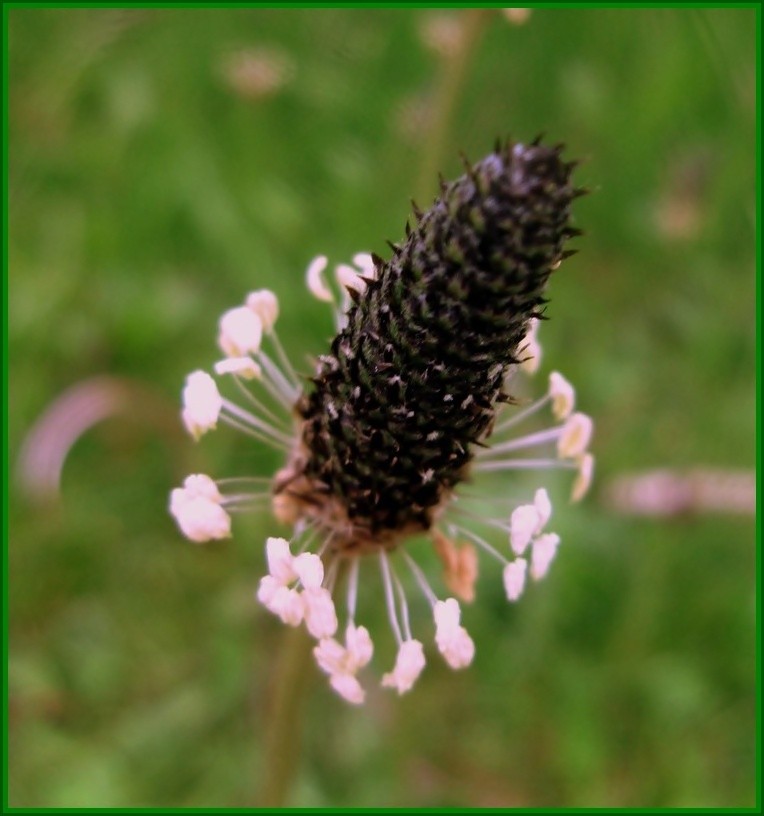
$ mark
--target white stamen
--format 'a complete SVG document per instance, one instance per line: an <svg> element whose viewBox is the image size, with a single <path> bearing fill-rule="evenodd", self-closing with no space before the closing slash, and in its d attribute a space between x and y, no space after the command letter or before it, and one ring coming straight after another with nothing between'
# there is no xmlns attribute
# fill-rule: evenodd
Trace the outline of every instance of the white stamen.
<svg viewBox="0 0 764 816"><path fill-rule="evenodd" d="M323 271L326 269L328 262L327 256L317 256L310 263L306 271L306 282L309 290L314 297L324 302L330 303L334 303L334 297L331 291L326 284L322 276Z"/></svg>
<svg viewBox="0 0 764 816"><path fill-rule="evenodd" d="M472 661L475 650L474 643L465 628L459 625L461 611L455 598L450 598L445 601L437 601L434 607L434 616L436 628L436 645L450 667L454 669L466 668Z"/></svg>
<svg viewBox="0 0 764 816"><path fill-rule="evenodd" d="M367 253L358 253L354 255L352 260L355 266L360 269L364 277L374 279L376 276L376 268L373 260L371 254Z"/></svg>
<svg viewBox="0 0 764 816"><path fill-rule="evenodd" d="M225 412L246 425L260 431L269 437L290 447L293 442L292 438L277 428L228 400L224 399L222 403Z"/></svg>
<svg viewBox="0 0 764 816"><path fill-rule="evenodd" d="M291 445L274 439L266 434L255 430L242 423L230 417L223 415L220 420L225 424L239 431L252 438L283 451L290 451Z"/></svg>
<svg viewBox="0 0 764 816"><path fill-rule="evenodd" d="M531 434L488 448L480 450L475 457L486 458L543 444L557 440L564 431L564 427L556 427Z"/></svg>
<svg viewBox="0 0 764 816"><path fill-rule="evenodd" d="M270 612L279 617L286 625L297 626L301 623L304 613L304 605L300 593L285 586L270 574L262 577L257 592L257 598Z"/></svg>
<svg viewBox="0 0 764 816"><path fill-rule="evenodd" d="M577 464L567 461L562 461L558 459L528 458L508 458L503 460L478 462L472 467L473 472L492 472L506 470L541 469L577 469Z"/></svg>
<svg viewBox="0 0 764 816"><path fill-rule="evenodd" d="M202 473L187 477L182 488L176 488L171 491L169 508L181 531L188 539L197 543L226 538L231 535L230 517L222 506L222 498L214 482Z"/></svg>
<svg viewBox="0 0 764 816"><path fill-rule="evenodd" d="M546 575L553 560L560 542L560 537L554 533L548 533L537 538L534 542L531 557L531 568L530 570L532 578L537 581L542 579Z"/></svg>
<svg viewBox="0 0 764 816"><path fill-rule="evenodd" d="M309 632L314 638L319 639L331 637L335 634L338 624L335 608L329 590L322 588L309 588L302 593L304 604L304 612L305 622Z"/></svg>
<svg viewBox="0 0 764 816"><path fill-rule="evenodd" d="M285 374L293 386L299 389L300 385L300 380L274 329L269 336L276 351L277 356L284 370Z"/></svg>
<svg viewBox="0 0 764 816"><path fill-rule="evenodd" d="M503 571L503 580L506 594L509 601L512 602L518 600L522 593L525 585L527 569L528 564L525 558L519 558L507 564Z"/></svg>
<svg viewBox="0 0 764 816"><path fill-rule="evenodd" d="M227 374L232 374L247 379L259 379L262 375L262 370L258 364L248 356L242 357L228 357L214 364L215 373L221 376Z"/></svg>
<svg viewBox="0 0 764 816"><path fill-rule="evenodd" d="M558 455L562 458L575 458L585 453L590 441L593 430L593 422L589 416L579 412L571 415L565 423L558 441Z"/></svg>
<svg viewBox="0 0 764 816"><path fill-rule="evenodd" d="M319 556L313 553L305 552L295 557L292 566L304 588L307 589L317 589L321 587L324 579L324 569L323 564Z"/></svg>
<svg viewBox="0 0 764 816"><path fill-rule="evenodd" d="M425 575L410 555L403 549L402 554L413 574L415 579L431 606L434 606L437 601L437 597L427 581Z"/></svg>
<svg viewBox="0 0 764 816"><path fill-rule="evenodd" d="M512 416L507 418L494 428L492 436L494 438L520 423L536 413L549 401L549 395L546 395Z"/></svg>
<svg viewBox="0 0 764 816"><path fill-rule="evenodd" d="M359 557L352 560L349 572L348 581L347 609L348 619L351 623L354 621L356 612L358 584L360 561Z"/></svg>
<svg viewBox="0 0 764 816"><path fill-rule="evenodd" d="M578 459L578 472L573 484L571 495L571 502L579 502L587 493L592 482L594 469L594 456L590 453L586 453Z"/></svg>
<svg viewBox="0 0 764 816"><path fill-rule="evenodd" d="M183 404L182 419L189 433L196 439L206 432L216 427L222 405L222 398L212 377L204 371L199 370L188 375L182 396Z"/></svg>
<svg viewBox="0 0 764 816"><path fill-rule="evenodd" d="M320 669L330 675L343 673L345 670L345 664L347 653L346 649L339 642L332 638L327 638L321 640L317 646L312 650Z"/></svg>
<svg viewBox="0 0 764 816"><path fill-rule="evenodd" d="M249 308L243 306L226 311L220 319L218 341L220 347L227 356L234 357L239 357L259 352L263 328L261 319Z"/></svg>
<svg viewBox="0 0 764 816"><path fill-rule="evenodd" d="M352 704L359 705L363 704L365 697L365 692L357 679L353 675L343 674L335 674L330 677L330 685L339 695Z"/></svg>
<svg viewBox="0 0 764 816"><path fill-rule="evenodd" d="M344 289L350 289L362 294L366 291L367 284L354 268L344 264L338 264L335 270L335 273L338 284Z"/></svg>
<svg viewBox="0 0 764 816"><path fill-rule="evenodd" d="M373 644L368 631L364 626L357 626L349 624L346 629L345 637L347 653L347 670L354 674L369 663L373 655Z"/></svg>
<svg viewBox="0 0 764 816"><path fill-rule="evenodd" d="M425 660L422 643L418 640L408 639L400 644L396 658L396 662L392 672L384 674L381 683L383 687L393 688L401 695L411 689L421 673L425 665Z"/></svg>
<svg viewBox="0 0 764 816"><path fill-rule="evenodd" d="M268 537L266 541L266 556L269 573L276 581L285 586L292 583L299 578L294 566L295 560L290 551L290 544L286 539L278 537Z"/></svg>
<svg viewBox="0 0 764 816"><path fill-rule="evenodd" d="M539 512L534 505L520 505L512 512L510 520L510 544L512 549L516 555L522 555L538 529L540 520Z"/></svg>
<svg viewBox="0 0 764 816"><path fill-rule="evenodd" d="M507 564L507 559L497 550L481 537L467 529L456 525L452 525L454 530L469 538L488 553L490 555L498 560L503 564Z"/></svg>
<svg viewBox="0 0 764 816"><path fill-rule="evenodd" d="M535 373L538 369L540 364L542 353L541 347L537 339L537 335L540 322L537 318L531 318L528 325L528 330L525 337L525 344L521 351L524 355L525 359L520 365L521 370L531 375Z"/></svg>
<svg viewBox="0 0 764 816"><path fill-rule="evenodd" d="M257 355L265 372L272 382L281 396L286 405L291 407L295 402L299 394L299 390L290 383L275 363L262 351Z"/></svg>
<svg viewBox="0 0 764 816"><path fill-rule="evenodd" d="M271 332L279 314L279 306L277 297L272 291L265 289L250 292L247 297L245 303L247 307L255 313L260 320L262 324L263 331L268 334Z"/></svg>
<svg viewBox="0 0 764 816"><path fill-rule="evenodd" d="M404 589L391 564L391 571L396 590L397 591L403 626L402 627L404 640L411 640L412 636L410 627L409 610Z"/></svg>
<svg viewBox="0 0 764 816"><path fill-rule="evenodd" d="M549 379L549 396L552 401L552 413L556 420L564 420L568 418L572 412L575 404L575 392L572 385L558 372L551 372Z"/></svg>
<svg viewBox="0 0 764 816"><path fill-rule="evenodd" d="M537 511L539 518L539 523L534 534L539 534L546 525L552 513L552 506L547 491L543 488L539 488L534 495L534 505Z"/></svg>
<svg viewBox="0 0 764 816"><path fill-rule="evenodd" d="M279 416L271 410L259 399L254 396L243 383L239 377L234 376L234 381L238 389L249 403L261 414L266 417L278 427L285 431L291 431L291 426L287 424L287 420L283 416ZM279 407L284 407L280 401Z"/></svg>
<svg viewBox="0 0 764 816"><path fill-rule="evenodd" d="M388 616L396 641L400 645L403 640L395 608L395 602L387 557L387 554L381 549L379 555L386 603L388 612Z"/></svg>
<svg viewBox="0 0 764 816"><path fill-rule="evenodd" d="M218 503L223 499L215 481L205 474L191 474L184 481L183 487L189 499L203 498Z"/></svg>

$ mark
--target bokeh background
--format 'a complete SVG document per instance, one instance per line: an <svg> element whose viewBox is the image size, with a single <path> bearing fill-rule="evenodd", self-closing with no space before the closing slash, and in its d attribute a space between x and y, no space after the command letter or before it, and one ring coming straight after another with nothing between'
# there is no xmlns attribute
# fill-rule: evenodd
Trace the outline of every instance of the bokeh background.
<svg viewBox="0 0 764 816"><path fill-rule="evenodd" d="M14 9L8 13L10 88L9 354L10 528L10 804L17 806L247 806L259 803L269 765L265 739L284 629L252 600L263 565L262 539L279 529L266 513L237 519L235 538L221 546L198 547L181 539L166 511L168 491L188 472L269 475L279 458L222 430L194 445L179 428L179 394L186 372L214 362L217 318L253 288L270 287L281 299L280 335L295 361L323 351L332 328L329 313L303 290L304 266L320 252L336 263L400 237L412 195L426 204L435 192L437 173L459 174L459 149L477 160L504 134L526 140L543 131L583 161L576 178L594 191L576 205L580 252L553 278L542 375L557 367L577 385L580 407L596 419L597 479L589 499L577 507L565 505L566 481L552 483L563 546L549 578L510 609L497 572L486 563L477 601L464 614L479 649L471 670L453 674L434 656L414 692L400 699L373 689L364 708L352 709L333 695L311 666L288 760L295 770L287 804L299 806L752 806L755 798L755 531L752 477L755 459L755 11L751 9L544 9L523 11L394 9ZM361 591L365 618L374 632L387 629L377 579ZM374 672L391 665L393 647L382 634ZM54 462L68 433L72 439L58 489Z"/></svg>

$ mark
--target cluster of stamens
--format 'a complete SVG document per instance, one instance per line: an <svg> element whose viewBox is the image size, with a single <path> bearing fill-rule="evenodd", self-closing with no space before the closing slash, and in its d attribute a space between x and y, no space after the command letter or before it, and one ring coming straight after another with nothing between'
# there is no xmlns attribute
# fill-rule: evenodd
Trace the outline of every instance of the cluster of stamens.
<svg viewBox="0 0 764 816"><path fill-rule="evenodd" d="M230 382L239 403L222 396L211 374L198 370L189 375L183 394L182 421L195 439L222 423L284 453L286 467L273 478L253 476L217 480L195 473L171 493L170 510L184 535L197 543L230 537L232 514L270 504L277 519L292 526L292 536L268 538L265 547L268 570L256 592L259 602L289 626L304 626L316 642L314 653L319 668L329 676L331 687L350 703L362 703L366 694L358 676L373 659L374 646L368 629L357 623L361 566L379 570L390 626L398 648L393 668L382 676L381 685L402 694L412 687L425 665L425 645L412 634L408 590L416 586L431 610L436 649L454 670L471 664L475 645L461 622L461 603L474 600L479 551L500 562L507 599L514 602L523 594L528 578L538 582L546 575L561 540L547 528L553 509L547 491L539 485L525 501L507 501L506 511L497 517L475 512L457 489L443 494L426 529L389 531L377 536L350 519L340 499L298 482L301 469L294 464L306 455L298 406L304 389L276 334L278 301L274 294L264 289L250 294L243 305L225 312L220 321L218 343L224 356L214 367L215 375ZM464 478L478 488L493 472L568 469L574 474L571 500L580 501L591 483L594 459L588 451L592 430L591 418L575 410L575 390L561 374L552 371L545 394L531 403L498 405L496 419L470 463ZM373 257L363 254L354 257L355 266L341 265L335 268L336 288L325 281L326 258L317 258L309 265L306 276L309 290L317 299L332 304L336 328L341 331L354 298L362 294L376 273ZM443 581L450 595L440 595L406 546L414 533L429 536L443 564ZM537 336L539 320L532 318L522 347L521 362L508 367L507 378L526 377L536 372L542 355ZM515 436L523 425L531 423L548 409L555 423L547 428ZM345 587L345 617L341 640L336 596L342 583Z"/></svg>

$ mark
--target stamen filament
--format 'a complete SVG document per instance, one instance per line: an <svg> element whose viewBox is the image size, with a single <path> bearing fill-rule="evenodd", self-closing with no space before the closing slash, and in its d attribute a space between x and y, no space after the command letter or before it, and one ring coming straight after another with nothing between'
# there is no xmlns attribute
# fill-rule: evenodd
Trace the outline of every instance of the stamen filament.
<svg viewBox="0 0 764 816"><path fill-rule="evenodd" d="M563 433L563 427L555 427L500 444L496 446L482 449L476 454L476 458L481 458L501 453L505 453L554 441Z"/></svg>
<svg viewBox="0 0 764 816"><path fill-rule="evenodd" d="M282 398L288 406L293 405L299 394L299 389L291 385L279 368L261 348L257 355L265 373L282 396Z"/></svg>
<svg viewBox="0 0 764 816"><path fill-rule="evenodd" d="M358 582L360 559L355 557L352 562L348 579L348 592L347 601L348 623L353 624L355 619L357 600Z"/></svg>
<svg viewBox="0 0 764 816"><path fill-rule="evenodd" d="M295 388L300 389L300 380L285 351L279 339L274 326L269 336L274 347L278 358L289 381Z"/></svg>
<svg viewBox="0 0 764 816"><path fill-rule="evenodd" d="M504 564L508 564L508 559L481 537L458 525L451 525L454 529L472 540L482 548L489 554Z"/></svg>
<svg viewBox="0 0 764 816"><path fill-rule="evenodd" d="M263 442L271 446L284 451L290 451L290 446L285 443L275 439L261 432L256 431L243 423L225 415L221 414L220 419L223 423L253 438Z"/></svg>
<svg viewBox="0 0 764 816"><path fill-rule="evenodd" d="M386 553L382 549L379 554L385 597L388 613L388 617L397 643L400 645L403 639L397 617L396 611L389 565Z"/></svg>
<svg viewBox="0 0 764 816"><path fill-rule="evenodd" d="M393 579L398 596L403 626L403 633L406 640L412 640L409 617L409 611L404 589L391 562L390 566Z"/></svg>
<svg viewBox="0 0 764 816"><path fill-rule="evenodd" d="M541 408L547 404L551 397L547 394L524 409L500 423L495 428L492 435L494 436L502 433L520 423L534 414L538 412Z"/></svg>
<svg viewBox="0 0 764 816"><path fill-rule="evenodd" d="M226 399L222 401L222 409L227 411L239 420L252 426L252 427L272 436L273 438L282 442L290 447L292 441L291 437L276 428L268 423Z"/></svg>
<svg viewBox="0 0 764 816"><path fill-rule="evenodd" d="M221 505L224 506L228 506L232 504L237 504L242 502L246 502L262 500L270 498L270 492L263 492L261 493L243 493L228 495L224 496Z"/></svg>
<svg viewBox="0 0 764 816"><path fill-rule="evenodd" d="M433 606L437 603L437 597L431 588L423 572L409 554L404 549L403 555L416 580L423 592L429 603Z"/></svg>
<svg viewBox="0 0 764 816"><path fill-rule="evenodd" d="M269 485L272 483L273 479L266 477L254 477L243 476L239 477L227 477L215 480L217 485L230 485L238 483L266 484Z"/></svg>
<svg viewBox="0 0 764 816"><path fill-rule="evenodd" d="M483 472L507 470L532 469L571 469L575 470L580 466L574 461L565 461L551 458L527 459L522 458L514 459L510 458L506 459L493 461L483 461L479 462L473 467L473 471L478 472Z"/></svg>
<svg viewBox="0 0 764 816"><path fill-rule="evenodd" d="M477 522L505 532L509 532L510 528L508 524L505 524L496 519L483 517L461 507L452 507L451 512L465 516Z"/></svg>
<svg viewBox="0 0 764 816"><path fill-rule="evenodd" d="M324 586L331 595L333 593L339 565L339 558L333 558L326 571L324 582Z"/></svg>
<svg viewBox="0 0 764 816"><path fill-rule="evenodd" d="M241 378L234 375L233 379L241 392L245 397L255 408L274 422L281 430L286 431L290 429L286 419L278 416L272 411L268 407L252 394L250 390L245 386Z"/></svg>

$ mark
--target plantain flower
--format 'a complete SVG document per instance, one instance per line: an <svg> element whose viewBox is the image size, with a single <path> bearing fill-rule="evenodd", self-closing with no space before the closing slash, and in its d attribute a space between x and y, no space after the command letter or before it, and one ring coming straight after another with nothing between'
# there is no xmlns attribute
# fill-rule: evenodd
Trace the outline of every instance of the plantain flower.
<svg viewBox="0 0 764 816"><path fill-rule="evenodd" d="M442 182L440 193L428 211L418 210L388 260L362 252L332 270L325 255L308 263L307 290L332 309L337 333L308 375L293 368L277 336L278 300L269 290L255 290L220 319L218 343L226 356L213 370L243 401L221 397L211 377L196 371L185 389L183 418L194 437L221 424L278 450L284 459L276 474L186 483L171 494L171 510L184 534L196 541L225 537L230 531L230 513L270 504L277 524L292 529L286 538L270 537L265 544L266 571L255 594L264 607L291 627L304 625L316 642L314 657L335 692L353 705L362 703L368 694L363 675L376 652L368 629L359 622L359 589L375 582L365 573L378 572L395 649L381 646L394 668L382 676L381 685L402 694L411 690L425 667L425 636L429 627L436 650L451 669L464 669L474 660L475 644L463 622L462 605L475 599L480 559L499 562L506 598L515 603L526 590L527 576L537 582L546 575L559 548L560 536L548 530L553 505L540 475L552 470L573 472L572 501L583 499L593 477L592 419L575 408L575 388L558 372L551 372L545 392L535 400L517 396L529 390L543 360L540 342L549 277L572 252L565 245L580 232L571 225L570 204L584 191L570 183L574 163L562 161L562 146L548 147L538 141L500 146L453 182ZM444 588L422 568L421 549L429 541L444 564ZM496 495L500 483L503 509L496 515L472 503ZM517 477L513 496L496 475L513 471ZM425 605L429 614L414 616L415 607ZM336 638L342 622L343 642Z"/></svg>

